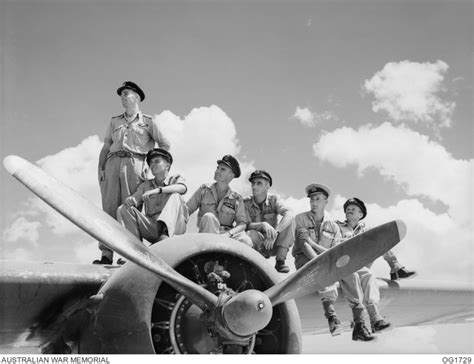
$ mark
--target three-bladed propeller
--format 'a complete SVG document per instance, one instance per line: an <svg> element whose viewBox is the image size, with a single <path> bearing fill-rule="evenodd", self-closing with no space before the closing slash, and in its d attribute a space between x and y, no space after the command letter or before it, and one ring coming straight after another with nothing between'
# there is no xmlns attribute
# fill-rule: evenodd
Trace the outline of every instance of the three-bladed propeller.
<svg viewBox="0 0 474 364"><path fill-rule="evenodd" d="M394 221L378 227L336 246L313 259L300 269L279 283L263 292L250 290L238 293L225 302L220 302L215 295L177 272L163 260L146 247L143 243L111 217L80 195L33 164L17 156L9 156L4 159L4 166L11 174L47 203L79 227L114 251L140 266L154 273L206 312L216 312L220 315L217 320L223 321L224 335L227 329L230 334L245 337L253 334L267 325L272 316L272 306L280 303L321 289L343 278L361 268L383 254L395 245L405 236L406 228L402 221Z"/></svg>

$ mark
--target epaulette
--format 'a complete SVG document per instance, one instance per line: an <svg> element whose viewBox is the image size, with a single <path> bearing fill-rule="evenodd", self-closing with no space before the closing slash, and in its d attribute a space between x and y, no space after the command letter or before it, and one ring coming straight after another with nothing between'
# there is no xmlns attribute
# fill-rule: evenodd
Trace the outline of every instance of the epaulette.
<svg viewBox="0 0 474 364"><path fill-rule="evenodd" d="M143 114L142 112L142 118L146 118L152 120L152 116L147 114Z"/></svg>
<svg viewBox="0 0 474 364"><path fill-rule="evenodd" d="M201 185L200 188L204 188L211 189L211 187L213 183L205 183Z"/></svg>
<svg viewBox="0 0 474 364"><path fill-rule="evenodd" d="M112 116L112 119L119 118L123 117L123 113L120 114L115 116Z"/></svg>

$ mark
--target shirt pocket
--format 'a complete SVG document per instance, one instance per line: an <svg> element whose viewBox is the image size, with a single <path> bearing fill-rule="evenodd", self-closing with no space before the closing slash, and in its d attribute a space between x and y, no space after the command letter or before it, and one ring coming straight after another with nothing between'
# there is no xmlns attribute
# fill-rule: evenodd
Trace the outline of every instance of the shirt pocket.
<svg viewBox="0 0 474 364"><path fill-rule="evenodd" d="M135 133L140 136L142 136L146 134L147 132L147 124L140 122L135 124L134 124L132 128Z"/></svg>
<svg viewBox="0 0 474 364"><path fill-rule="evenodd" d="M125 127L122 123L122 125L115 126L112 132L112 135L113 141L116 141L121 139L124 132Z"/></svg>
<svg viewBox="0 0 474 364"><path fill-rule="evenodd" d="M235 219L235 215L236 213L235 209L233 209L229 207L224 205L221 209L219 216L220 216L220 223L223 225L232 226L233 223Z"/></svg>

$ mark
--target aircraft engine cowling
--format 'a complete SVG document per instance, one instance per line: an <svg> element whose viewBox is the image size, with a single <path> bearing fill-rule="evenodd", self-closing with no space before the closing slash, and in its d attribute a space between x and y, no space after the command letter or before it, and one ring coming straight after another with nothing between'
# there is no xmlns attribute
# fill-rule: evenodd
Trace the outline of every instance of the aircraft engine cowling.
<svg viewBox="0 0 474 364"><path fill-rule="evenodd" d="M96 303L91 310L89 326L82 333L78 343L78 352L83 353L125 354L138 353L150 354L173 353L222 353L222 346L203 319L201 310L156 275L132 263L128 262L114 273L93 299ZM218 293L224 290L228 292L239 292L251 289L263 291L285 278L275 271L272 264L253 249L234 240L211 234L187 234L164 240L152 246L151 250L158 255L181 274L213 292ZM249 340L243 352L256 353L300 353L302 345L300 320L295 302L291 300L273 307L273 315L268 325Z"/></svg>

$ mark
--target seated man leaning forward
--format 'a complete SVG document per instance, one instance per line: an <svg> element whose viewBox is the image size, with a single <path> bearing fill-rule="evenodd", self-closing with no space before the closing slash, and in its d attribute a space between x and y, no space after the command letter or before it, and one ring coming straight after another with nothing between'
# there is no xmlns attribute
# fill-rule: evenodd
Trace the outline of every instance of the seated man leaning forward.
<svg viewBox="0 0 474 364"><path fill-rule="evenodd" d="M179 235L184 234L188 217L184 201L181 195L185 193L187 189L184 179L180 175L168 176L169 170L173 162L172 154L165 150L160 148L156 148L148 152L146 160L154 177L153 179L147 180L140 185L135 193L125 199L124 204L119 207L117 211L117 219L127 229L140 239L146 239L152 244L174 235ZM144 214L139 210L143 203L144 207Z"/></svg>
<svg viewBox="0 0 474 364"><path fill-rule="evenodd" d="M290 210L283 203L277 196L268 194L269 189L272 185L272 178L269 173L263 170L257 170L251 174L249 180L251 183L253 196L244 199L245 206L249 223L247 227L247 233L251 238L254 248L267 258L271 256L276 256L276 263L275 268L278 272L287 273L291 270L285 263L287 254L294 241L294 217ZM278 222L278 215L283 216L279 224Z"/></svg>
<svg viewBox="0 0 474 364"><path fill-rule="evenodd" d="M378 304L380 300L380 293L376 278L370 269L371 264L367 267L363 267L355 273L359 278L358 286L360 287L363 297L363 305L367 310L371 324L372 331L373 333L385 330L391 327L391 324L383 319L379 312ZM359 198L351 198L344 205L344 209L346 216L346 222L337 221L337 224L340 229L341 238L341 242L351 238L368 230L360 220L366 216L367 212L365 205ZM391 266L396 263L399 264L393 252L389 251L383 256ZM354 337L359 322L355 319ZM347 299L347 292L345 294Z"/></svg>
<svg viewBox="0 0 474 364"><path fill-rule="evenodd" d="M344 211L347 219L343 222L339 221L337 222L341 230L343 240L346 240L354 236L369 230L365 223L361 221L367 216L367 209L363 201L355 197L347 200L344 204ZM410 271L400 264L395 254L390 250L383 255L384 260L389 264L390 270L390 280L397 280L403 278L408 278L413 276L417 273L414 271Z"/></svg>
<svg viewBox="0 0 474 364"><path fill-rule="evenodd" d="M339 229L336 223L330 221L325 213L325 209L330 195L330 189L326 186L322 184L311 184L306 187L305 191L310 202L310 211L298 214L295 219L295 233L296 237L292 252L295 259L295 268L299 269L315 256L315 253L319 254L336 245L340 238ZM336 283L319 292L323 306L325 317L327 318L330 332L332 336L341 334L343 328L341 322L337 317L334 305L338 295Z"/></svg>
<svg viewBox="0 0 474 364"><path fill-rule="evenodd" d="M225 155L222 159L217 161L217 167L214 176L215 183L201 185L187 202L188 211L190 215L199 209L197 223L200 233L209 233L220 234L235 239L252 247L252 241L245 232L247 224L247 220L244 203L241 195L231 190L229 184L233 178L237 178L241 176L240 166L237 160L231 155Z"/></svg>

